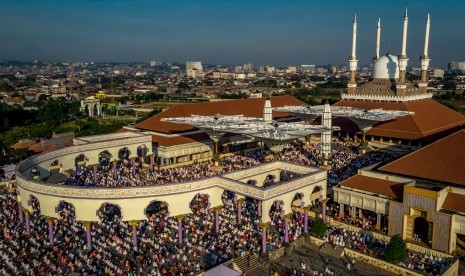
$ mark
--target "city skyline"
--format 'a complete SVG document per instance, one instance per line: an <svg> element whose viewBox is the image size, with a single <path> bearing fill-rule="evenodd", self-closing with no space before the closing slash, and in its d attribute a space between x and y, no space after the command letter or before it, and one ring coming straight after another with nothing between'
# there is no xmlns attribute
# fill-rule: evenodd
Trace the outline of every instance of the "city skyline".
<svg viewBox="0 0 465 276"><path fill-rule="evenodd" d="M240 64L248 62L256 64L333 64L346 63L350 52L352 19L356 10L358 23L357 50L361 64L368 64L375 53L377 19L381 16L381 54L388 52L389 47L394 54L400 53L402 20L405 2L375 3L360 1L351 2L335 1L328 3L297 1L282 3L275 1L259 1L251 4L244 1L227 2L223 1L204 1L200 3L192 1L114 1L110 4L104 1L82 1L78 3L50 1L19 1L3 4L4 15L0 19L3 25L10 27L0 30L0 35L4 38L0 47L0 59L34 60L113 61L118 62L159 60L183 63L188 60L200 60L207 64ZM465 32L459 28L463 20L459 14L465 4L451 1L408 2L409 14L409 30L407 52L412 66L418 66L425 33L424 25L427 13L431 12L431 38L430 53L433 67L445 67L449 61L464 59L460 48Z"/></svg>

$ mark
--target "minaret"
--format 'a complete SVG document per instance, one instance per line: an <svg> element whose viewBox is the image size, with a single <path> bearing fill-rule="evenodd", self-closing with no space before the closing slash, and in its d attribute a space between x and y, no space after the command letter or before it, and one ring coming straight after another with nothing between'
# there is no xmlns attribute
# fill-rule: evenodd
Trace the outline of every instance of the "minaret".
<svg viewBox="0 0 465 276"><path fill-rule="evenodd" d="M374 58L374 60L377 60L380 56L380 37L381 33L380 18L378 18L377 30L376 43L376 54Z"/></svg>
<svg viewBox="0 0 465 276"><path fill-rule="evenodd" d="M331 152L331 131L325 131L321 133L322 151L323 164L324 166L328 166L328 162ZM321 121L322 125L322 126L330 128L332 127L332 118L330 105L327 102L324 106L324 108Z"/></svg>
<svg viewBox="0 0 465 276"><path fill-rule="evenodd" d="M353 32L352 49L352 53L350 57L349 56L349 61L350 77L348 85L348 93L355 93L357 85L356 80L355 81L357 66L358 60L356 54L356 45L357 25L356 15L355 13L353 24Z"/></svg>
<svg viewBox="0 0 465 276"><path fill-rule="evenodd" d="M397 86L397 95L402 96L404 96L406 91L406 72L408 61L409 60L406 53L407 41L407 34L408 22L407 9L406 7L404 17L403 28L402 47L401 54L398 58L399 70L399 80Z"/></svg>
<svg viewBox="0 0 465 276"><path fill-rule="evenodd" d="M263 111L263 118L265 122L272 122L272 110L271 103L269 99L266 99L265 104Z"/></svg>
<svg viewBox="0 0 465 276"><path fill-rule="evenodd" d="M429 12L427 16L426 27L424 46L424 52L422 56L420 57L421 65L421 76L420 81L418 84L419 88L421 92L426 93L428 84L427 79L430 58L428 54L429 39L430 27L430 17Z"/></svg>

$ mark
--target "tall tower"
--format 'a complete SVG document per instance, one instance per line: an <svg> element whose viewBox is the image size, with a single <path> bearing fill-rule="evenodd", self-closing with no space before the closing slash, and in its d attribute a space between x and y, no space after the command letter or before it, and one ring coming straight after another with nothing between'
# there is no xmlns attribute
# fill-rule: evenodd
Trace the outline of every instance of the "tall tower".
<svg viewBox="0 0 465 276"><path fill-rule="evenodd" d="M422 93L426 93L427 91L428 82L427 78L430 59L429 55L428 54L429 38L430 28L430 17L429 12L427 16L426 27L424 46L424 52L422 56L420 57L421 65L421 76L420 81L418 84L419 88Z"/></svg>
<svg viewBox="0 0 465 276"><path fill-rule="evenodd" d="M402 47L401 54L398 58L399 72L399 82L396 87L397 89L397 95L400 96L404 96L406 91L406 72L408 61L409 60L406 53L407 41L407 34L408 22L407 7L405 10L403 26Z"/></svg>
<svg viewBox="0 0 465 276"><path fill-rule="evenodd" d="M353 29L352 52L350 58L349 56L349 61L350 77L348 85L348 92L349 94L357 92L356 91L356 89L357 85L355 77L356 77L356 73L358 61L356 54L356 43L357 29L357 25L356 14L354 15L353 28Z"/></svg>
<svg viewBox="0 0 465 276"><path fill-rule="evenodd" d="M321 140L322 144L323 165L326 166L328 165L328 161L330 157L331 151L331 131L326 131L321 133L322 136ZM321 123L322 123L322 126L331 128L332 124L332 118L330 105L327 102L324 106Z"/></svg>
<svg viewBox="0 0 465 276"><path fill-rule="evenodd" d="M376 45L375 57L373 59L374 61L378 59L380 56L380 37L381 33L380 18L378 18L377 28Z"/></svg>
<svg viewBox="0 0 465 276"><path fill-rule="evenodd" d="M272 110L271 103L269 99L266 99L263 111L263 118L265 122L272 122Z"/></svg>

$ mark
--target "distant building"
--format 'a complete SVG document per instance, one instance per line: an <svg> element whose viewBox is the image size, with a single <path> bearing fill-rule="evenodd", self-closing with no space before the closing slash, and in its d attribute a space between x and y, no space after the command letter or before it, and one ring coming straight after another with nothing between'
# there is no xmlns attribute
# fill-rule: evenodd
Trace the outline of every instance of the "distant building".
<svg viewBox="0 0 465 276"><path fill-rule="evenodd" d="M246 73L250 73L254 72L253 64L251 63L247 63L243 65L243 69Z"/></svg>
<svg viewBox="0 0 465 276"><path fill-rule="evenodd" d="M158 66L163 64L163 62L154 60L152 61L150 61L150 65L151 67Z"/></svg>
<svg viewBox="0 0 465 276"><path fill-rule="evenodd" d="M317 69L316 67L316 72L319 73L328 73L328 69L320 67L318 67Z"/></svg>
<svg viewBox="0 0 465 276"><path fill-rule="evenodd" d="M187 61L186 64L186 71L189 70L195 69L198 70L202 70L203 72L203 69L201 61Z"/></svg>
<svg viewBox="0 0 465 276"><path fill-rule="evenodd" d="M442 69L434 69L433 73L433 77L438 78L443 78L444 76L445 71Z"/></svg>
<svg viewBox="0 0 465 276"><path fill-rule="evenodd" d="M465 61L455 62L457 61L453 61L449 63L448 68L449 70L453 71L457 70L461 71L465 71Z"/></svg>
<svg viewBox="0 0 465 276"><path fill-rule="evenodd" d="M83 100L81 100L81 105L80 110L85 114L90 117L101 116L102 112L102 109L100 103L100 99L96 99L95 97L91 96L92 97L88 97Z"/></svg>
<svg viewBox="0 0 465 276"><path fill-rule="evenodd" d="M203 75L203 70L202 63L199 61L187 61L186 64L186 75L194 78L198 77L202 75Z"/></svg>
<svg viewBox="0 0 465 276"><path fill-rule="evenodd" d="M260 73L264 73L265 71L265 67L263 66L258 66L257 68L257 72Z"/></svg>
<svg viewBox="0 0 465 276"><path fill-rule="evenodd" d="M235 66L234 69L234 73L242 73L242 66Z"/></svg>
<svg viewBox="0 0 465 276"><path fill-rule="evenodd" d="M267 66L266 69L267 73L272 74L276 72L276 70L274 66Z"/></svg>
<svg viewBox="0 0 465 276"><path fill-rule="evenodd" d="M295 74L297 71L297 67L293 66L289 66L286 70L286 73L291 74Z"/></svg>
<svg viewBox="0 0 465 276"><path fill-rule="evenodd" d="M262 98L263 96L262 97L262 92L254 92L249 94L249 98Z"/></svg>
<svg viewBox="0 0 465 276"><path fill-rule="evenodd" d="M314 65L301 65L301 69L302 73L310 73L315 72L316 68L316 66Z"/></svg>
<svg viewBox="0 0 465 276"><path fill-rule="evenodd" d="M188 76L189 76L193 78L202 78L203 76L204 75L202 70L199 70L194 68L194 69L188 71Z"/></svg>
<svg viewBox="0 0 465 276"><path fill-rule="evenodd" d="M104 91L98 91L95 95L94 97L98 99L105 99L107 95L106 94Z"/></svg>

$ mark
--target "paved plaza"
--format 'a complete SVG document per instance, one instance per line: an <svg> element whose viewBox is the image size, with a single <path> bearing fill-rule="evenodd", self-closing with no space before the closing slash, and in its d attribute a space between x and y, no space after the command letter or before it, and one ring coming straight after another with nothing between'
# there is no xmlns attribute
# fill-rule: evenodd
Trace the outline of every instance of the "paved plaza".
<svg viewBox="0 0 465 276"><path fill-rule="evenodd" d="M351 266L350 272L346 267L343 258L332 256L336 254L326 254L320 251L320 249L315 245L310 245L306 244L296 249L289 255L282 257L265 266L261 266L247 273L247 275L258 276L264 276L271 275L276 271L278 271L280 275L292 275L292 272L296 267L297 271L301 271L301 261L305 262L307 266L309 266L320 271L324 271L324 261L325 257L328 257L329 263L329 268L336 271L338 276L361 275L394 275L387 271L367 264L362 262L356 261L355 266ZM307 273L303 275L311 275Z"/></svg>

